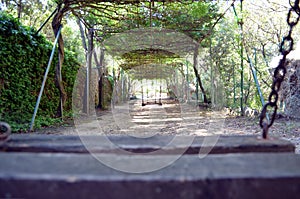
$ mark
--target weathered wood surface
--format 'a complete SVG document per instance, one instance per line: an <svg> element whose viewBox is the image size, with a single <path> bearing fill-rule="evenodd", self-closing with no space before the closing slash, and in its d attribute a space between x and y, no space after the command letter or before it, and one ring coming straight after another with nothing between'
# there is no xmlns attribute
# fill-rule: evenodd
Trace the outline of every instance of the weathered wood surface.
<svg viewBox="0 0 300 199"><path fill-rule="evenodd" d="M190 137L176 137L177 141L182 139L182 143L177 144L173 144L165 148L165 150L159 150L163 147L168 145L176 136L167 136L157 135L150 138L137 138L126 136L86 136L48 135L26 134L21 134L19 135L11 135L8 141L4 142L0 142L0 151L11 152L52 152L75 153L85 153L89 152L103 153L114 153L119 150L118 147L127 151L138 153L157 151L159 152L156 154L176 154L184 152L186 154L198 154L200 150L204 151L209 151L210 154L231 153L265 152L295 152L295 146L289 142L281 139L273 138L266 140L261 139L255 136L220 136L217 140L217 142L208 143L207 139L216 139L216 137L195 137L192 144L186 146L186 139L190 139ZM107 138L111 142L102 142ZM85 143L88 143L89 151L88 152ZM84 140L84 145L82 140Z"/></svg>
<svg viewBox="0 0 300 199"><path fill-rule="evenodd" d="M233 198L242 199L255 198L265 198L280 199L285 198L294 199L299 198L300 192L300 156L292 153L260 153L209 155L202 159L197 155L182 156L179 160L167 167L153 172L140 174L133 174L117 171L102 164L89 154L43 153L0 153L0 198L8 198L53 199L67 198L86 199L101 198L108 199L112 198L125 199L139 198L150 199L181 198L185 199L196 198ZM112 154L103 154L128 164L132 164L132 157L126 156L119 156ZM135 166L142 167L146 166L146 161Z"/></svg>

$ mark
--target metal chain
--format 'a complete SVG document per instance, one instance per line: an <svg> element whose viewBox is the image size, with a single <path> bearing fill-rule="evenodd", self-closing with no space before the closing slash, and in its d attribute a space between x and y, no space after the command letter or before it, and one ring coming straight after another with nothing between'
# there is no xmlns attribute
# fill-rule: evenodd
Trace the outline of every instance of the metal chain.
<svg viewBox="0 0 300 199"><path fill-rule="evenodd" d="M282 56L282 58L279 63L279 64L276 68L273 75L273 82L271 88L272 90L268 98L268 103L265 104L262 110L260 117L260 127L261 127L263 131L262 135L265 140L267 137L269 128L273 125L277 111L278 107L277 104L279 96L278 92L279 92L281 84L283 81L286 73L286 69L285 65L287 57L288 54L293 50L294 42L293 37L292 39L292 34L294 27L298 24L300 17L300 7L299 2L300 0L296 0L294 1L290 0L289 2L291 7L289 10L287 17L287 23L289 26L289 31L288 35L284 37L282 42L280 46L280 52ZM271 114L270 121L268 121L267 116L267 112L273 109L273 113Z"/></svg>
<svg viewBox="0 0 300 199"><path fill-rule="evenodd" d="M0 122L0 140L6 140L10 134L11 133L11 129L9 125L8 124L4 122Z"/></svg>

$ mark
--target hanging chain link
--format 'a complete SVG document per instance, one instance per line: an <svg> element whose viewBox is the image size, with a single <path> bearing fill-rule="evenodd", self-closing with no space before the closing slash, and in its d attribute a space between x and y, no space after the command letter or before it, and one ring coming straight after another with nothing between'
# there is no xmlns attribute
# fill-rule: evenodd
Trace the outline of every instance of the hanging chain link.
<svg viewBox="0 0 300 199"><path fill-rule="evenodd" d="M11 129L9 125L8 124L4 122L0 122L0 140L6 140L10 134L11 133Z"/></svg>
<svg viewBox="0 0 300 199"><path fill-rule="evenodd" d="M279 63L274 72L273 77L273 82L271 88L272 90L268 98L268 103L265 104L262 110L260 117L260 126L263 131L262 135L265 140L267 137L269 128L273 125L278 108L277 104L279 96L278 92L279 92L281 84L283 81L287 70L285 66L286 62L287 56L293 49L294 41L292 37L292 33L294 28L298 23L300 18L300 9L299 0L294 1L290 0L289 2L291 7L289 10L287 17L287 23L289 26L289 31L288 35L284 37L282 42L280 46L280 51L282 58ZM267 118L267 111L273 110L272 115L271 113L270 122Z"/></svg>

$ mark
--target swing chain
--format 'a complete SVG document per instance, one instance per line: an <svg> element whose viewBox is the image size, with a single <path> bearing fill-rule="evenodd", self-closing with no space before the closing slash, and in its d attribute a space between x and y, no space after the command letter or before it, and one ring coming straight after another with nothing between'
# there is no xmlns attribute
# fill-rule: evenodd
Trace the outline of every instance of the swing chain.
<svg viewBox="0 0 300 199"><path fill-rule="evenodd" d="M289 1L291 7L289 10L287 17L287 23L289 26L289 31L288 35L284 37L282 42L280 46L280 52L282 56L282 58L279 63L274 72L273 77L273 82L271 88L272 90L268 98L268 103L265 104L261 112L259 124L263 131L262 135L265 140L267 137L269 128L273 125L277 111L278 107L277 104L279 96L278 92L279 92L281 84L284 80L284 79L286 72L286 67L285 67L287 56L293 49L294 43L294 41L292 37L292 33L294 28L298 23L300 18L300 7L299 2L300 0L295 0L292 4L292 0ZM268 108L273 110L270 121L268 121L267 116Z"/></svg>
<svg viewBox="0 0 300 199"><path fill-rule="evenodd" d="M10 125L4 122L0 122L0 140L5 140L7 139L11 132L11 127L9 126Z"/></svg>

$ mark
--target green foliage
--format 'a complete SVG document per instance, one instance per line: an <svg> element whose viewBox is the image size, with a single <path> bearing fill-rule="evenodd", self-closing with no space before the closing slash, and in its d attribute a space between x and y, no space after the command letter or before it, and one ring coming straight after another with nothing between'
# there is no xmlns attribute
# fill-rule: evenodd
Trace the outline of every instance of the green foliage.
<svg viewBox="0 0 300 199"><path fill-rule="evenodd" d="M19 1L13 0L6 0L1 2L3 6L2 9L6 12L10 14L14 17L19 19L18 20L24 25L29 26L38 29L41 25L48 17L56 7L57 4L52 0L44 1L46 0L21 0L23 1L17 0ZM52 30L51 23L47 23L45 27L41 30L41 33L45 34L48 39L51 38L54 40L53 32Z"/></svg>
<svg viewBox="0 0 300 199"><path fill-rule="evenodd" d="M46 40L43 36L35 34L36 30L22 25L14 18L0 11L0 47L1 45L0 58L0 120L5 121L11 124L13 131L23 131L27 129L33 112L37 97L39 93L44 74L52 48L51 43ZM54 117L59 103L59 93L55 86L54 67L57 62L58 56L55 56L46 83L37 118L38 126L48 125L56 120L46 119ZM63 81L66 88L68 99L65 110L71 110L71 102L72 90L78 67L74 54L66 51L64 66L62 70Z"/></svg>

